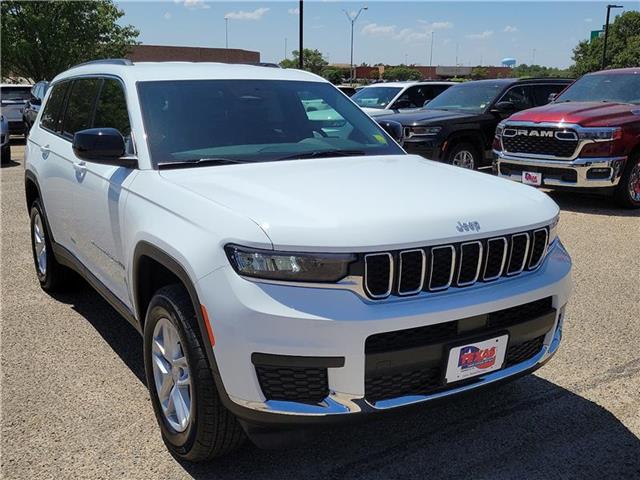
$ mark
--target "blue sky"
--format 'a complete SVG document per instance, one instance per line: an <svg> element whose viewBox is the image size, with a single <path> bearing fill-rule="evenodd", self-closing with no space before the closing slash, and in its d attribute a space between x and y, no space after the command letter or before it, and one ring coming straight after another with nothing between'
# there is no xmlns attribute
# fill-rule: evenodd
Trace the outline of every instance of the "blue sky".
<svg viewBox="0 0 640 480"><path fill-rule="evenodd" d="M305 47L320 49L331 63L349 63L350 24L342 10L356 11L362 6L368 6L356 23L354 39L354 62L395 64L405 62L428 66L431 35L434 31L433 65L455 65L456 51L460 65L498 65L503 57L515 57L519 63L537 63L550 66L565 67L571 64L571 50L580 40L588 38L590 31L600 28L604 22L607 2L575 1L524 2L515 0L499 2L471 1L466 2L392 1L345 2L341 1L308 1L304 3ZM171 0L166 2L150 1L118 1L118 6L126 12L120 23L131 23L141 31L140 40L146 44L215 47L225 47L225 16L229 16L229 47L260 51L263 61L279 61L285 56L285 37L289 53L298 46L298 1L226 2L199 0ZM628 10L640 10L640 0L619 2Z"/></svg>

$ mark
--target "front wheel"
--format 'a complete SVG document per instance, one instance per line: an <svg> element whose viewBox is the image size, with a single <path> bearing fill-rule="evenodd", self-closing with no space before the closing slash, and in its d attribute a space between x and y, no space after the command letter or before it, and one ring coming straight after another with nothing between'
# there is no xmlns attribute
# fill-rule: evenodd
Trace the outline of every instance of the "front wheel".
<svg viewBox="0 0 640 480"><path fill-rule="evenodd" d="M615 191L614 198L617 204L625 208L640 208L640 154L636 154L635 156L629 158L619 183Z"/></svg>
<svg viewBox="0 0 640 480"><path fill-rule="evenodd" d="M448 163L459 167L473 170L477 169L480 163L480 154L477 148L472 143L463 142L453 146L448 152L446 158Z"/></svg>
<svg viewBox="0 0 640 480"><path fill-rule="evenodd" d="M226 454L241 445L245 439L245 434L237 420L222 404L217 392L212 372L209 366L201 337L198 332L196 316L189 295L181 285L171 285L162 288L154 295L148 308L144 329L144 358L147 382L155 414L161 430L163 440L172 454L179 459L193 462L204 461Z"/></svg>

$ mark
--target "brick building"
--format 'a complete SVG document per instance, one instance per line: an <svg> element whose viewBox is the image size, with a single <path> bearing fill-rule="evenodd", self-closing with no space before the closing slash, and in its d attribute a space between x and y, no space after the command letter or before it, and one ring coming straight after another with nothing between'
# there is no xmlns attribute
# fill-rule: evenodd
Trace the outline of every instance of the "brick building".
<svg viewBox="0 0 640 480"><path fill-rule="evenodd" d="M424 79L442 80L457 77L471 77L473 69L478 67L456 66L407 66L410 68L419 71ZM385 67L371 66L358 66L356 69L356 77L359 79L374 79L381 78L384 71ZM483 66L482 68L486 74L483 78L505 78L511 76L511 67Z"/></svg>
<svg viewBox="0 0 640 480"><path fill-rule="evenodd" d="M260 62L260 52L237 49L211 48L195 47L163 46L159 45L135 45L127 57L134 62L155 61L179 61L202 62L245 63L255 63Z"/></svg>

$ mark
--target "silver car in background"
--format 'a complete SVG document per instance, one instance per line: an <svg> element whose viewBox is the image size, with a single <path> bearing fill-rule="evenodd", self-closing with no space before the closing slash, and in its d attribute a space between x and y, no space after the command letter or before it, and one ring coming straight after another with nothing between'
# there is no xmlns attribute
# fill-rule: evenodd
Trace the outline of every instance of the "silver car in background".
<svg viewBox="0 0 640 480"><path fill-rule="evenodd" d="M1 113L5 117L9 124L9 129L11 134L16 134L21 135L25 133L23 117L23 112L28 100L30 99L32 85L10 84L1 84L0 89Z"/></svg>

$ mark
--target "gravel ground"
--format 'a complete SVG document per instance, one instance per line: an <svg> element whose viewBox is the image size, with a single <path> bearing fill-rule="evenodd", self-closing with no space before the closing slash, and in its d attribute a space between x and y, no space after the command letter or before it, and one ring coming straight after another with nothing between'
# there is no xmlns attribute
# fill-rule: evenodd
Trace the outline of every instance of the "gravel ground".
<svg viewBox="0 0 640 480"><path fill-rule="evenodd" d="M78 293L52 298L39 289L30 256L28 219L24 203L22 145L13 146L13 162L1 170L2 212L2 478L155 478L276 479L373 478L386 479L470 477L477 478L640 478L640 212L618 211L609 201L591 197L553 194L562 209L560 233L574 260L575 292L567 312L564 343L555 358L535 374L502 387L355 426L335 428L315 434L309 443L285 450L263 451L248 445L242 451L207 465L180 464L168 454L162 443L143 378L141 346L137 333L88 287L80 287Z"/></svg>

